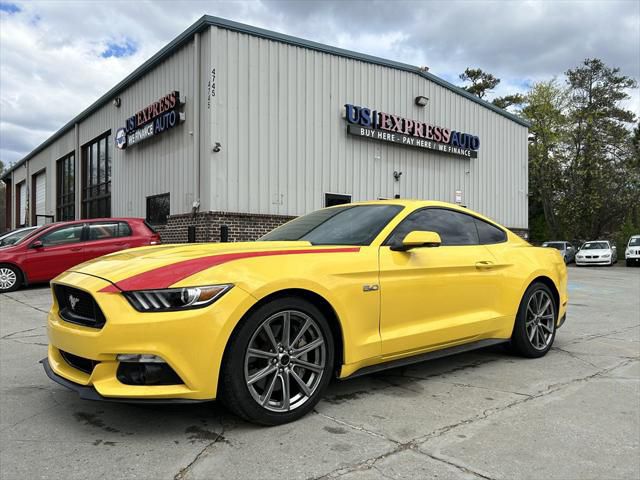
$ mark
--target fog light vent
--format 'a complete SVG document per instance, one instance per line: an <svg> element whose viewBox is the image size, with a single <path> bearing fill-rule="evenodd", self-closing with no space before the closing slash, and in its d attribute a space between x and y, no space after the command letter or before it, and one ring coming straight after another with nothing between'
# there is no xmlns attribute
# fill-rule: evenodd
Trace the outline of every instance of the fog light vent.
<svg viewBox="0 0 640 480"><path fill-rule="evenodd" d="M175 371L159 357L154 358L161 360L141 361L120 361L116 376L121 383L127 385L179 385L184 383Z"/></svg>

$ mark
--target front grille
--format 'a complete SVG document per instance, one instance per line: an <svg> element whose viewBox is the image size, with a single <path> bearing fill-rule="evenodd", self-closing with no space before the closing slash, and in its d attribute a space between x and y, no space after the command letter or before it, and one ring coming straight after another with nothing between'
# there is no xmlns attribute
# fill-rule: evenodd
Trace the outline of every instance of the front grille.
<svg viewBox="0 0 640 480"><path fill-rule="evenodd" d="M68 322L80 325L99 329L103 327L106 321L103 313L91 295L85 291L64 285L55 284L54 291L59 306L61 318Z"/></svg>
<svg viewBox="0 0 640 480"><path fill-rule="evenodd" d="M95 367L99 362L89 359L74 355L64 351L60 350L59 352L64 360L72 367L76 369L86 373L90 375Z"/></svg>

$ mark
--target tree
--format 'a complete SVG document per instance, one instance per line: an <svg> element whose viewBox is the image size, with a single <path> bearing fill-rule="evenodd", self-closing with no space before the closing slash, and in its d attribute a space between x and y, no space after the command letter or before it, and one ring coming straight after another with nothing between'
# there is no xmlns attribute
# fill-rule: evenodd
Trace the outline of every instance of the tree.
<svg viewBox="0 0 640 480"><path fill-rule="evenodd" d="M536 234L546 237L532 239L537 240L543 240L551 238L562 238L563 230L557 209L561 199L563 187L562 182L563 143L567 134L567 120L563 112L567 102L567 95L554 78L552 81L536 83L526 97L526 105L522 110L522 114L531 124L529 142L529 165L530 223L538 225ZM548 228L541 228L537 217L543 217Z"/></svg>
<svg viewBox="0 0 640 480"><path fill-rule="evenodd" d="M507 95L502 97L498 97L492 100L493 104L500 108L505 109L511 106L524 104L526 102L526 98L523 94L515 93L517 94Z"/></svg>
<svg viewBox="0 0 640 480"><path fill-rule="evenodd" d="M500 82L500 79L489 73L485 72L479 68L466 68L463 74L458 75L460 79L466 82L471 82L471 85L463 86L462 88L470 93L479 97L480 98L484 98L487 92L494 89Z"/></svg>
<svg viewBox="0 0 640 480"><path fill-rule="evenodd" d="M564 214L572 220L572 234L582 238L597 238L619 229L631 204L640 200L640 181L629 168L634 158L630 131L628 124L635 121L634 113L621 107L621 102L629 98L627 90L638 86L634 80L621 74L619 69L608 67L600 59L586 59L580 67L566 71L569 99L567 115L570 127L567 149L566 177L568 181L563 206Z"/></svg>

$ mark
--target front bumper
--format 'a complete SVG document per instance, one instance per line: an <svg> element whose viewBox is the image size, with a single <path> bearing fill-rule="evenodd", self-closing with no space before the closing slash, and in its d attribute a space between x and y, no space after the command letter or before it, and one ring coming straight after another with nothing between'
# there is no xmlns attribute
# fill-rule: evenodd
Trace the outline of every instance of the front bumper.
<svg viewBox="0 0 640 480"><path fill-rule="evenodd" d="M72 382L59 375L54 372L49 363L48 358L44 358L40 362L43 366L45 373L50 379L63 386L77 393L81 399L96 401L100 401L124 403L176 404L174 403L187 404L206 402L208 400L197 400L178 398L150 399L139 399L113 398L105 397L99 394L96 389L90 386L82 385Z"/></svg>
<svg viewBox="0 0 640 480"><path fill-rule="evenodd" d="M611 262L611 258L607 258L603 259L604 258L591 259L585 258L579 259L581 258L576 257L575 261L576 265L582 266L583 265L609 265Z"/></svg>
<svg viewBox="0 0 640 480"><path fill-rule="evenodd" d="M48 317L49 348L45 372L49 367L55 381L60 378L67 382L66 386L77 391L85 398L92 395L86 388L95 392L96 399L157 400L177 399L198 400L214 400L217 394L217 382L225 346L234 326L256 300L239 287L233 288L212 305L205 308L181 311L146 313L137 312L121 294L99 291L110 285L107 281L76 272L66 272L54 282L90 292L107 319L101 330L67 322L60 317L58 304L54 295L54 303ZM118 354L146 354L159 356L170 366L182 382L168 385L131 385L120 382L117 374L120 363L116 358ZM70 354L90 362L92 367L83 371L62 355Z"/></svg>

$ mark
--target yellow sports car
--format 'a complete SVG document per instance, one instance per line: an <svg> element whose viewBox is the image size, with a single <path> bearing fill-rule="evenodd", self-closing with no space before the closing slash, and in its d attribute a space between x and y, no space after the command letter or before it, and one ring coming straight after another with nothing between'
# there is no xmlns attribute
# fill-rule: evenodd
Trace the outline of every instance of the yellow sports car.
<svg viewBox="0 0 640 480"><path fill-rule="evenodd" d="M551 348L557 328L565 321L567 302L567 270L558 250L533 247L505 228L464 207L438 202L396 200L358 203L323 209L290 221L255 242L150 246L123 251L79 265L53 280L54 303L48 318L49 351L43 362L46 373L57 382L78 392L82 398L132 402L188 402L221 399L231 410L251 421L272 425L299 419L315 406L332 377L344 378L508 341L516 352L527 357L541 357Z"/></svg>

